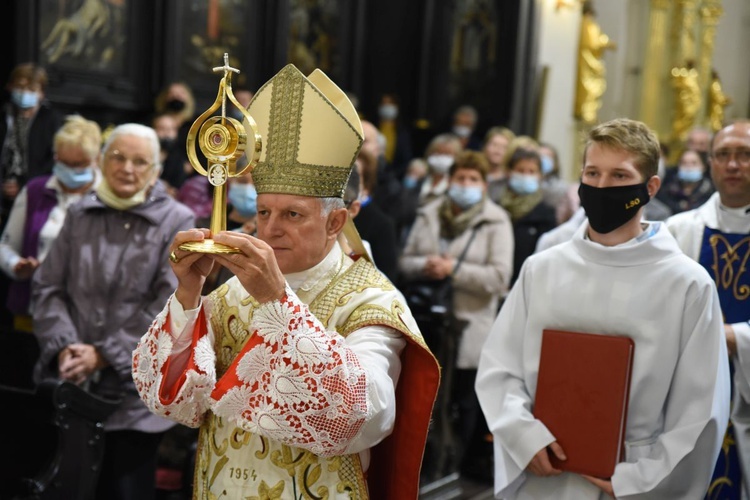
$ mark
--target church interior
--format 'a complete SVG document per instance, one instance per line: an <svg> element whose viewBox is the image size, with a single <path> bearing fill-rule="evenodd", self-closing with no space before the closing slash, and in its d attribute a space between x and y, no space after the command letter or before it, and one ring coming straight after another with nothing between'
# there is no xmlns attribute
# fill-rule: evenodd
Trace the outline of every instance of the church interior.
<svg viewBox="0 0 750 500"><path fill-rule="evenodd" d="M0 62L0 78L7 83L2 101L11 102L11 72L20 64L31 62L46 69L45 102L61 115L78 114L98 124L104 135L122 123L133 122L151 126L165 107L165 91L179 81L192 95L189 112L196 117L215 100L218 77L213 69L226 64L240 71L231 78L235 95L250 96L289 62L307 76L319 67L347 94L362 119L377 125L382 120L398 123L398 128L380 128L386 157L400 154L386 143L406 133L409 151L394 174L396 189L405 185L415 159L428 159L435 138L449 132L461 136L457 116L466 110L470 119L464 148L478 150L498 126L555 151L555 175L569 186L580 181L583 138L596 125L619 117L642 121L658 135L667 169L677 165L693 130L715 133L734 120L750 118L750 2L743 0L156 0L13 0L4 2L0 19L0 39L7 50ZM423 500L492 498L492 473L486 466L473 477L458 470L458 432L439 418L428 439L428 453L424 463L420 496ZM42 403L20 390L5 388L5 403L24 407L24 418L33 419L35 413L55 414L77 434L59 439L68 456L79 454L82 462L96 462L99 451L81 445L75 439L99 440L102 432L95 422L111 412L106 401L91 402L73 389L49 385L39 391L54 403ZM182 463L177 478L164 473L159 499L181 500L190 467ZM25 340L18 343L12 313L2 313L2 339L28 351ZM194 434L174 435L166 446L185 463L193 450L181 448L180 439L193 440ZM0 477L0 482L26 477L25 489L32 492L32 467L18 467ZM443 394L442 419L455 419L456 404ZM396 243L402 249L410 226L396 220ZM63 462L37 481L51 481L51 475L70 473L71 462ZM557 212L556 225L570 219L578 203ZM380 195L389 203L401 206L405 197ZM82 424L72 412L90 412L91 418ZM1 362L17 363L14 353L5 352ZM0 385L13 386L18 380L12 377L0 379ZM382 194L389 189L385 180L375 181ZM54 439L49 427L40 434L44 440ZM478 446L492 449L491 436ZM6 498L58 498L28 495ZM14 425L5 414L2 426ZM30 454L20 461L39 461ZM0 298L6 301L8 283Z"/></svg>

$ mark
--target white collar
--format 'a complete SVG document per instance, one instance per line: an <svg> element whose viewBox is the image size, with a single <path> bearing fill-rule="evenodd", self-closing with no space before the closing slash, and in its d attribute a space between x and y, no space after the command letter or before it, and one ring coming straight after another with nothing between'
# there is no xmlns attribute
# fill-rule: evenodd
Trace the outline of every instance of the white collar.
<svg viewBox="0 0 750 500"><path fill-rule="evenodd" d="M320 262L311 268L306 270L285 275L285 279L289 285L296 293L301 290L308 291L322 282L328 282L338 270L341 261L342 251L337 241L327 256Z"/></svg>
<svg viewBox="0 0 750 500"><path fill-rule="evenodd" d="M719 227L724 231L732 233L744 234L750 232L750 205L738 208L733 208L727 207L720 202L718 204L717 217L719 220Z"/></svg>

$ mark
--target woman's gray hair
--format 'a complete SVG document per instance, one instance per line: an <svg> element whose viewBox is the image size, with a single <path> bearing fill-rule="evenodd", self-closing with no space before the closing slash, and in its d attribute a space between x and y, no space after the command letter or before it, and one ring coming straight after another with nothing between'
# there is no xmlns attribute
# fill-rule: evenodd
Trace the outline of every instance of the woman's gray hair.
<svg viewBox="0 0 750 500"><path fill-rule="evenodd" d="M345 204L343 198L333 197L328 197L326 198L320 198L321 208L321 217L326 217L333 211L337 209L345 208Z"/></svg>
<svg viewBox="0 0 750 500"><path fill-rule="evenodd" d="M153 154L152 163L155 168L161 169L160 158L160 145L158 137L154 129L147 126L135 123L125 123L114 128L107 138L102 148L102 156L106 155L113 141L120 136L130 135L145 139L149 141Z"/></svg>

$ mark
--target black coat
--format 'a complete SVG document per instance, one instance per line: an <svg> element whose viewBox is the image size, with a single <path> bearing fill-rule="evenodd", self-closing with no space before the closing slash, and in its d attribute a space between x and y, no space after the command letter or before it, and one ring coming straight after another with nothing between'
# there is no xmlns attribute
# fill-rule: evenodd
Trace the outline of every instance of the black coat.
<svg viewBox="0 0 750 500"><path fill-rule="evenodd" d="M50 174L54 163L53 142L55 134L62 124L62 118L55 110L43 103L32 120L28 136L27 154L28 153L26 178L18 181L24 185L26 180L36 176ZM8 127L8 117L7 112L0 121L0 142L4 150Z"/></svg>
<svg viewBox="0 0 750 500"><path fill-rule="evenodd" d="M515 283L520 271L522 265L526 258L534 253L539 237L544 233L552 229L556 226L556 216L555 209L551 206L541 201L527 214L523 217L513 222L514 237L515 243L513 275L511 283Z"/></svg>
<svg viewBox="0 0 750 500"><path fill-rule="evenodd" d="M375 204L371 202L363 206L354 220L354 224L362 238L370 243L374 262L377 268L387 276L392 282L396 281L398 269L398 256L399 250L394 222Z"/></svg>

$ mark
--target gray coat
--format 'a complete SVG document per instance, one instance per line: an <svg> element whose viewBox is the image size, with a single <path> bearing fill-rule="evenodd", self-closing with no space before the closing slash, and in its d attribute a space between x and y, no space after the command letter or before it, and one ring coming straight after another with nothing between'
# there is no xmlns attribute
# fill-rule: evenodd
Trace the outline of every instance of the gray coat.
<svg viewBox="0 0 750 500"><path fill-rule="evenodd" d="M34 332L40 344L40 358L35 371L35 379L58 378L57 354L70 343L93 344L110 365L91 377L90 391L104 395L118 395L124 397L121 406L105 423L105 430L133 430L159 433L175 424L150 413L138 396L131 375L131 355L136 345L177 285L177 281L168 261L169 247L177 231L194 228L194 216L188 208L169 197L161 183L157 182L144 203L131 209L120 211L106 206L92 193L69 209L65 222L46 259L33 276L32 301L34 305Z"/></svg>
<svg viewBox="0 0 750 500"><path fill-rule="evenodd" d="M455 317L468 323L459 342L456 366L463 369L477 369L479 355L496 315L500 297L507 292L512 273L514 244L512 224L506 212L490 200L485 199L483 208L472 220L468 229L448 243L447 254L455 258L459 256L467 245L473 228L479 226L464 260L452 278L454 294L453 301ZM421 278L428 256L441 254L439 208L445 198L441 197L420 209L400 260L400 269L406 280Z"/></svg>

